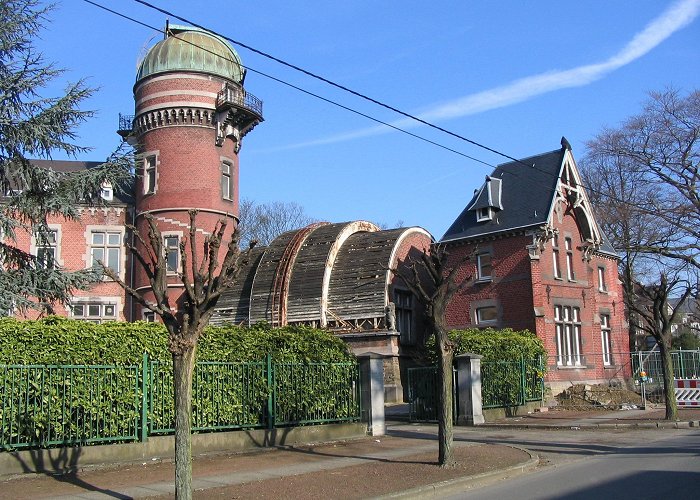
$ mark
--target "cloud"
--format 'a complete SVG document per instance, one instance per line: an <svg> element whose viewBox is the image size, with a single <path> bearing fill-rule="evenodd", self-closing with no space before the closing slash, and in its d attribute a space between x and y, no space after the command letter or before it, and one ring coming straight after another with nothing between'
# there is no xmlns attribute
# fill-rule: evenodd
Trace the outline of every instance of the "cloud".
<svg viewBox="0 0 700 500"><path fill-rule="evenodd" d="M585 86L628 64L645 55L677 31L692 23L700 12L700 0L681 0L670 7L638 33L618 52L602 62L581 66L566 70L556 70L522 78L504 85L462 97L452 101L435 106L429 111L417 116L427 121L439 121L453 119L507 106L525 101L533 97L561 89ZM392 129L383 125L379 125L311 141L285 146L279 149L293 149L335 143L391 132ZM394 126L405 129L419 126L419 122L406 118L390 123Z"/></svg>

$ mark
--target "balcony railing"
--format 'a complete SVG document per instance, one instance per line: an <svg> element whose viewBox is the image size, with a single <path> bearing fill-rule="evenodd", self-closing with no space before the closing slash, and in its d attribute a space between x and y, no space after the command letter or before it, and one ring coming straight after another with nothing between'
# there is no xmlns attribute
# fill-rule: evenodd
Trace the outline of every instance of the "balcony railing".
<svg viewBox="0 0 700 500"><path fill-rule="evenodd" d="M245 109L262 118L262 108L263 102L253 95L238 87L227 85L217 94L217 110L230 105Z"/></svg>
<svg viewBox="0 0 700 500"><path fill-rule="evenodd" d="M135 116L133 115L124 115L120 113L119 116L118 134L125 138L131 134L133 127L133 123Z"/></svg>

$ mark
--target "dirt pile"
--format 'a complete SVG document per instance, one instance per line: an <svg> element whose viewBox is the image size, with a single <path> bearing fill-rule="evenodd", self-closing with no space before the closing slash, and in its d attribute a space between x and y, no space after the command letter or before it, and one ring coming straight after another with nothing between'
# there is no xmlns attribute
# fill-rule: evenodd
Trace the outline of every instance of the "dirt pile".
<svg viewBox="0 0 700 500"><path fill-rule="evenodd" d="M641 396L635 392L627 389L622 386L613 386L605 384L590 385L588 384L575 384L565 390L556 396L557 403L557 407L562 409L577 408L618 409L629 409L641 406Z"/></svg>

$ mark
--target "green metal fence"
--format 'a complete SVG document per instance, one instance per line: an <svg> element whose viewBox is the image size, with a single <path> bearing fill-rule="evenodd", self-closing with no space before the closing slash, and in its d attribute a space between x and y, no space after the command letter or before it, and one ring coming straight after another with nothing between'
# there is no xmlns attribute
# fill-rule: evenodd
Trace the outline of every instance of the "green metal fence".
<svg viewBox="0 0 700 500"><path fill-rule="evenodd" d="M541 359L527 360L521 358L520 360L510 361L482 362L481 367L482 395L482 408L510 407L522 405L530 401L537 401L543 399L544 387L544 367Z"/></svg>
<svg viewBox="0 0 700 500"><path fill-rule="evenodd" d="M481 376L482 408L489 408L518 406L530 401L537 401L542 400L544 392L544 374L545 368L542 359L530 360L521 359L513 361L481 362ZM437 422L438 393L438 383L437 366L408 368L409 419L414 422ZM455 376L455 390L453 399L455 407L454 415L457 419L457 385Z"/></svg>
<svg viewBox="0 0 700 500"><path fill-rule="evenodd" d="M648 378L655 382L663 383L663 376L660 351L643 351L631 353L632 366L634 378L638 378L640 370L646 372ZM700 378L700 350L675 350L671 352L674 374L674 378L682 378L687 379Z"/></svg>
<svg viewBox="0 0 700 500"><path fill-rule="evenodd" d="M147 436L172 433L174 422L172 364L149 360L145 354L142 364L134 366L0 365L0 448L8 449L111 442L145 440ZM273 363L269 358L262 362L240 363L198 362L194 370L192 414L193 430L201 432L246 428L269 428L294 425L359 420L361 415L359 391L359 370L356 364L311 364Z"/></svg>

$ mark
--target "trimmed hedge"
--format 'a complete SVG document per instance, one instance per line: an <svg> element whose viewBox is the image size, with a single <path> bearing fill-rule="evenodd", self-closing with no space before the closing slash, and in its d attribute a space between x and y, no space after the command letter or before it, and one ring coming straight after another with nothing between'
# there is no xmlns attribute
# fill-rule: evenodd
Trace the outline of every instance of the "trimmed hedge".
<svg viewBox="0 0 700 500"><path fill-rule="evenodd" d="M137 322L133 323L115 322L96 324L59 317L48 317L37 321L21 321L10 318L0 318L0 364L103 364L132 365L141 363L143 352L147 352L152 360L170 361L171 356L167 349L167 332L164 326L158 323ZM261 323L251 327L226 326L220 327L208 327L198 342L197 361L215 361L232 362L261 361L270 353L274 361L301 362L345 362L355 360L343 341L327 331L301 326L289 326L281 328L272 328L267 324Z"/></svg>
<svg viewBox="0 0 700 500"><path fill-rule="evenodd" d="M0 414L5 425L0 430L0 448L42 446L131 439L139 432L142 395L140 370L144 350L152 361L149 378L149 427L156 433L168 433L174 423L172 359L167 349L167 332L161 324L115 322L96 324L56 317L34 321L20 321L8 318L0 319L0 365L32 365L36 367L6 368L0 371L0 397ZM354 405L355 359L343 341L326 331L300 326L272 328L265 323L248 328L231 326L207 328L198 345L193 401L193 426L200 429L247 428L266 425L268 395L274 389L275 419L289 426L299 422L344 420L355 417L357 410ZM273 386L268 386L266 355L271 356L275 373ZM43 365L109 365L101 367L52 367Z"/></svg>
<svg viewBox="0 0 700 500"><path fill-rule="evenodd" d="M450 340L456 344L455 354L471 353L478 354L483 356L482 362L499 361L512 361L522 359L529 360L536 359L540 356L545 359L547 352L541 340L533 333L527 330L519 331L508 329L496 330L491 328L481 329L454 330L448 333ZM432 336L426 344L428 357L432 362L436 362L435 347L435 340Z"/></svg>

